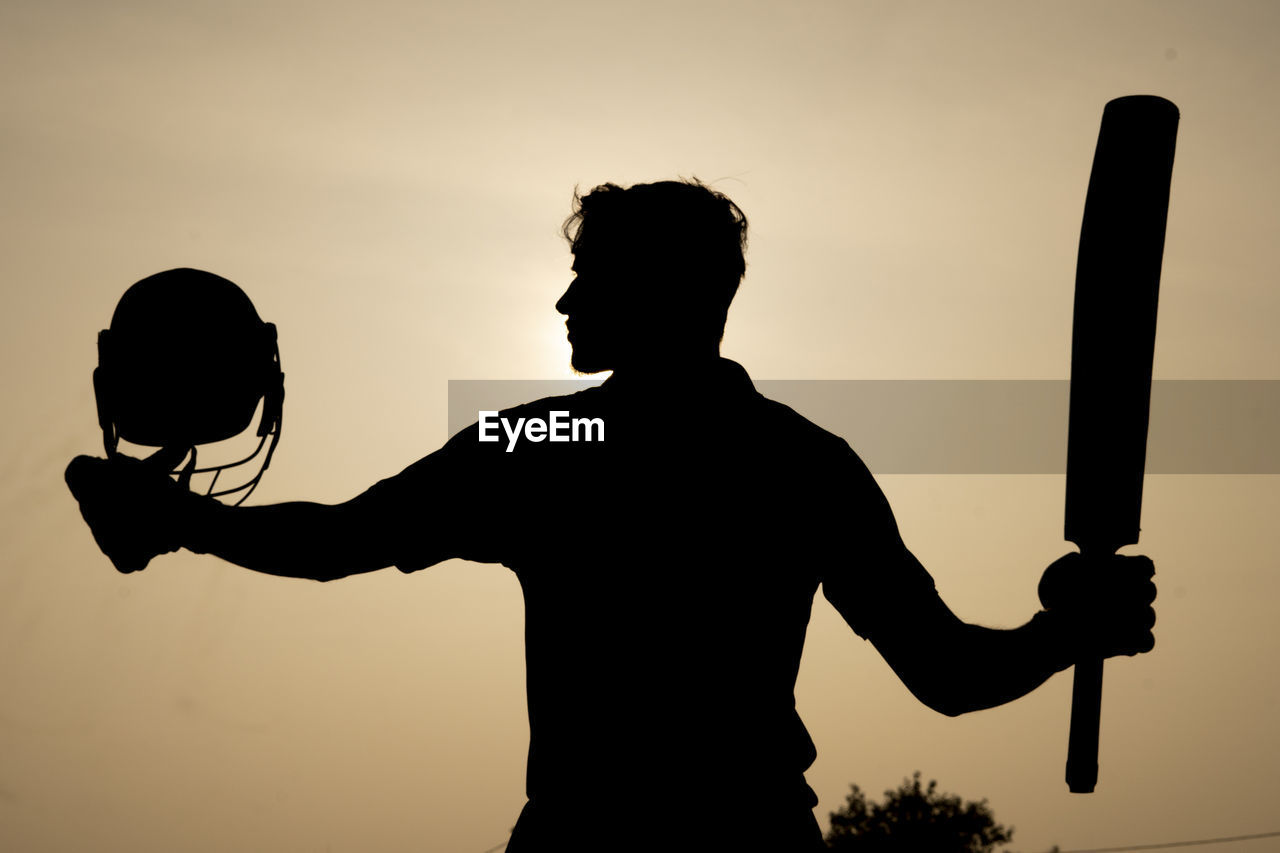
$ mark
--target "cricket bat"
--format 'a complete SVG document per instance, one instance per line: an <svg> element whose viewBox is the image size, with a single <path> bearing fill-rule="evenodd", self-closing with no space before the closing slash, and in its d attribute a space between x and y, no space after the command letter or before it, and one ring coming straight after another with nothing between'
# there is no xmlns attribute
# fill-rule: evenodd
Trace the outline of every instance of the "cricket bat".
<svg viewBox="0 0 1280 853"><path fill-rule="evenodd" d="M1155 96L1137 95L1115 99L1105 105L1086 198L1077 261L1073 325L1064 538L1076 544L1085 557L1105 558L1124 545L1138 543L1159 285L1179 110L1173 103ZM1088 659L1075 664L1066 779L1071 792L1092 793L1097 782L1102 659Z"/></svg>

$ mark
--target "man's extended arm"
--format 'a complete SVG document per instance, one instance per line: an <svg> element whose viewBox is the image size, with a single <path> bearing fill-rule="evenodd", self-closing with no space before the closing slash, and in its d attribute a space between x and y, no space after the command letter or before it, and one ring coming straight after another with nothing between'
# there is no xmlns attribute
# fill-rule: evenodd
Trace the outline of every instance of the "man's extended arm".
<svg viewBox="0 0 1280 853"><path fill-rule="evenodd" d="M393 561L370 531L367 516L355 501L334 505L305 502L294 502L252 507L229 507L211 501L189 515L183 525L186 532L181 546L198 553L209 553L246 568L273 575L326 581L390 566Z"/></svg>
<svg viewBox="0 0 1280 853"><path fill-rule="evenodd" d="M65 477L101 549L123 573L140 570L156 555L184 548L201 553L210 553L248 569L280 576L329 580L392 565L391 544L381 523L386 514L370 493L338 505L298 502L252 507L232 507L193 493L171 480L166 471L145 461L119 457L110 460L81 456L70 463Z"/></svg>

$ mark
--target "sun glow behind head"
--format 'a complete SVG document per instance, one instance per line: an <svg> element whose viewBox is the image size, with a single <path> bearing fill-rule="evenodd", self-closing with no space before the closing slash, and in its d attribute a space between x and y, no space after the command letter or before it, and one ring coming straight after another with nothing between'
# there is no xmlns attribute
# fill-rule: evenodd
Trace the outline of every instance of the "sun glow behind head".
<svg viewBox="0 0 1280 853"><path fill-rule="evenodd" d="M241 494L236 505L247 499L265 472L280 436L284 389L274 324L262 322L245 292L229 280L201 270L181 268L155 274L132 285L119 300L109 328L99 333L99 366L94 372L95 394L107 457L116 456L122 443L160 448L177 463L188 460L177 476L186 485L194 475L211 475L206 494L217 498ZM246 432L259 411L256 448L246 457L200 469L195 461L198 445L234 446L234 439ZM218 480L223 471L248 465L261 456L261 467L242 485L218 491Z"/></svg>

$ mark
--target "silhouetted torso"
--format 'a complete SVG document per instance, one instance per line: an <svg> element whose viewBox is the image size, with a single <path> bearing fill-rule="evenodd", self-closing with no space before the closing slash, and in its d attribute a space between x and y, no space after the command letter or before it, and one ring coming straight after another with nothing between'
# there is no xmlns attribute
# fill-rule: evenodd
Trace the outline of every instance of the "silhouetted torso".
<svg viewBox="0 0 1280 853"><path fill-rule="evenodd" d="M759 840L770 824L791 840L817 832L810 811L817 801L802 777L816 751L795 709L793 692L813 596L820 583L849 617L865 598L860 634L896 599L875 592L886 583L933 585L926 572L903 550L890 513L873 480L845 442L756 392L742 367L723 359L707 375L647 386L617 378L578 394L541 400L501 413L511 421L561 412L605 421L604 442L568 442L481 443L476 425L459 433L444 447L364 495L387 509L380 534L395 542L396 565L409 572L452 557L504 564L516 572L525 594L527 682L531 738L527 782L530 801L510 850L525 831L553 849L573 849L566 836L585 846L602 831L616 837L619 808L629 813L636 848L661 843L688 820L710 821L708 838L723 842L732 834L716 811L749 809L755 822L733 828Z"/></svg>

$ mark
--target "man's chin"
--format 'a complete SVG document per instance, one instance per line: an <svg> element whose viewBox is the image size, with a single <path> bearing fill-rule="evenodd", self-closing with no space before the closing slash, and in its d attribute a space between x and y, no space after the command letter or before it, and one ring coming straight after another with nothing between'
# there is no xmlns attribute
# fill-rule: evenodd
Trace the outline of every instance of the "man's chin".
<svg viewBox="0 0 1280 853"><path fill-rule="evenodd" d="M609 367L597 366L582 367L575 363L571 363L571 369L577 374L584 376L596 375L613 369Z"/></svg>
<svg viewBox="0 0 1280 853"><path fill-rule="evenodd" d="M571 358L571 368L577 373L585 375L589 375L611 370L612 366L602 359L594 359L588 356L580 355L575 351Z"/></svg>

